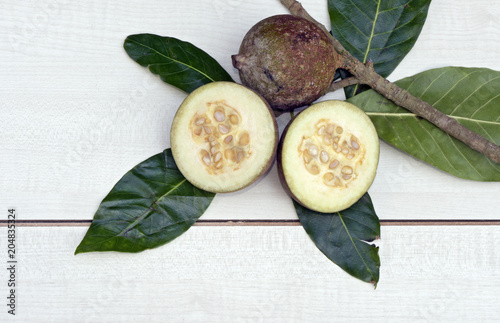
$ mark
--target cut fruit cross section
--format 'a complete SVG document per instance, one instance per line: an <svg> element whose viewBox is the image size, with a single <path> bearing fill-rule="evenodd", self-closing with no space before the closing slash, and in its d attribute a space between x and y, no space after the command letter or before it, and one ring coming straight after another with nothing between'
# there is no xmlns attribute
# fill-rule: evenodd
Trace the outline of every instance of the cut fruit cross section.
<svg viewBox="0 0 500 323"><path fill-rule="evenodd" d="M253 91L239 84L228 82L214 82L203 86L192 92L184 101L179 108L173 120L170 139L173 157L179 169L186 179L199 188L216 193L236 191L250 185L267 171L274 161L278 140L278 132L275 117L266 101Z"/></svg>
<svg viewBox="0 0 500 323"><path fill-rule="evenodd" d="M298 202L309 209L326 213L332 213L348 208L362 197L371 185L375 177L379 156L379 140L374 126L369 117L362 110L351 104L343 101L331 100L314 104L297 115L286 128L283 134L278 153L278 169L281 181L286 191Z"/></svg>

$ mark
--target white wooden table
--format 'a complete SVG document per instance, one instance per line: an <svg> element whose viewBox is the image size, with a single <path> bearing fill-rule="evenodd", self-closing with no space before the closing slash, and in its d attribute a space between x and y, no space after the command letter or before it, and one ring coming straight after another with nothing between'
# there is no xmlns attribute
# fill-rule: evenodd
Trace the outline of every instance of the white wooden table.
<svg viewBox="0 0 500 323"><path fill-rule="evenodd" d="M297 222L294 208L279 184L275 168L259 183L242 192L217 196L198 224L178 239L162 247L137 254L99 253L73 255L103 197L123 174L139 162L169 147L170 122L186 94L164 83L130 59L122 48L126 35L145 32L185 39L208 52L238 81L229 56L237 52L242 38L251 25L268 16L287 12L277 0L153 1L11 1L1 0L0 5L0 217L0 268L7 268L7 209L14 206L18 212L16 292L16 317L7 313L9 270L0 270L0 322L219 322L440 321L495 321L500 319L499 291L500 285L500 213L499 209L500 183L484 183L461 180L437 170L383 143L377 178L369 191L382 224L382 239L378 241L382 265L378 289L354 279L324 257ZM418 42L389 79L396 80L432 68L452 65L500 69L500 1L434 0ZM303 0L303 5L315 18L328 25L326 0ZM278 119L281 130L290 118L285 114ZM324 98L344 98L341 90ZM248 223L242 220L267 220Z"/></svg>

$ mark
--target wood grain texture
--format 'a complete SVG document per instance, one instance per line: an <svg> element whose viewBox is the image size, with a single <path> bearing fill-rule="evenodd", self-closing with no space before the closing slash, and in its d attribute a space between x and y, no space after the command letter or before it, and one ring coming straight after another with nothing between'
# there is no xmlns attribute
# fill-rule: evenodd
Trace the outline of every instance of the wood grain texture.
<svg viewBox="0 0 500 323"><path fill-rule="evenodd" d="M214 1L133 1L121 2L116 0L75 2L64 0L45 1L7 2L1 5L5 13L0 21L0 70L0 207L16 206L22 219L91 219L101 200L124 173L143 160L169 147L170 122L185 94L165 84L128 58L122 47L126 35L144 32L176 37L193 43L213 56L237 80L237 74L231 65L230 55L236 53L246 31L259 20L271 15L287 12L277 1L218 0ZM382 143L380 166L377 177L370 191L377 212L381 219L498 219L500 214L497 208L500 183L480 183L461 180L445 174ZM487 67L500 71L500 21L500 2L483 1L465 1L437 0L432 2L426 24L414 48L389 78L395 80L432 68L450 65ZM292 204L283 192L274 169L257 184L242 192L218 196L202 219L297 219ZM302 5L320 21L328 25L326 1L304 0ZM344 99L341 91L327 95L324 99ZM287 114L279 118L279 125L282 130L290 118Z"/></svg>
<svg viewBox="0 0 500 323"><path fill-rule="evenodd" d="M380 221L381 226L491 226L500 226L500 220L394 220L386 219ZM301 226L300 220L227 220L216 219L212 220L198 220L193 226L216 226L214 227L227 226L231 227L240 226L246 227L249 226L277 226L281 227L292 226ZM93 220L16 220L16 226L21 227L89 227ZM0 227L7 227L9 224L7 220L0 220Z"/></svg>
<svg viewBox="0 0 500 323"><path fill-rule="evenodd" d="M301 227L193 227L184 235L167 245L138 254L92 253L74 256L73 251L85 232L85 228L18 228L18 295L17 319L12 321L5 311L0 311L0 321L5 322L116 322L321 322L344 321L354 322L475 321L491 322L497 320L500 312L497 302L497 292L500 287L500 251L490 245L500 239L500 227L496 226L446 227L384 227L379 245L382 262L380 283L376 289L349 276L333 264L317 250ZM0 231L0 241L6 241L6 229ZM7 274L4 269L0 274L0 281L6 281ZM0 295L5 294L5 287L0 287Z"/></svg>

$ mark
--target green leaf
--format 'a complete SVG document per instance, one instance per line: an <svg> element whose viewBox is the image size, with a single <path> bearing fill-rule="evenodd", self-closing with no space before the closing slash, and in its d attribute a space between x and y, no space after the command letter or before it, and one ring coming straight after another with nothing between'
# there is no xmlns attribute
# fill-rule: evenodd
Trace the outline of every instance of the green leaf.
<svg viewBox="0 0 500 323"><path fill-rule="evenodd" d="M414 45L420 33L426 19L431 0L328 0L328 7L331 23L333 36L355 57L364 63L372 61L376 72L384 77L388 77ZM359 92L358 84L345 89L348 98Z"/></svg>
<svg viewBox="0 0 500 323"><path fill-rule="evenodd" d="M380 261L378 253L378 247L367 243L379 238L380 236L380 222L375 212L369 196L367 192L359 201L349 208L341 212L328 214L316 212L306 208L294 201L294 205L298 216L301 223L307 233L319 249L322 252L331 260L349 274L363 281L372 283L376 286L379 279L379 273Z"/></svg>
<svg viewBox="0 0 500 323"><path fill-rule="evenodd" d="M482 181L500 181L500 164L496 163L447 134L427 121L404 109L397 106L374 91L370 90L347 100L362 109L368 114L374 123L380 138L400 149L444 171L461 178ZM406 89L415 96L425 101L473 131L500 146L500 72L483 68L444 67L426 71L410 77L394 82L400 87Z"/></svg>
<svg viewBox="0 0 500 323"><path fill-rule="evenodd" d="M229 74L222 67L218 62L205 52L192 44L170 37L164 37L152 34L138 34L129 36L125 39L124 48L129 56L135 61L144 67L148 67L151 72L160 76L163 81L189 93L201 86L208 83L216 81L233 81Z"/></svg>
<svg viewBox="0 0 500 323"><path fill-rule="evenodd" d="M136 166L122 177L101 203L85 236L76 250L75 254L86 252L99 251L137 252L156 247L171 241L189 229L209 206L215 194L201 190L193 186L182 176L174 162L169 148L163 152L149 158Z"/></svg>

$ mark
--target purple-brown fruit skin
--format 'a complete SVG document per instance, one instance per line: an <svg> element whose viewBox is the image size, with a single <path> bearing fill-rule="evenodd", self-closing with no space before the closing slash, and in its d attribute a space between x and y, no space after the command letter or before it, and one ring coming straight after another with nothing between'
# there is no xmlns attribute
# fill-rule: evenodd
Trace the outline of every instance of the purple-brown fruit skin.
<svg viewBox="0 0 500 323"><path fill-rule="evenodd" d="M305 19L290 15L278 15L264 19L252 27L245 36L240 47L239 54L232 56L234 67L238 69L242 83L253 89L264 97L274 109L286 110L308 105L326 93L333 80L337 64L337 53L324 32L316 25Z"/></svg>

